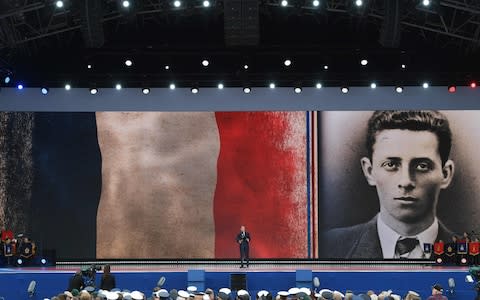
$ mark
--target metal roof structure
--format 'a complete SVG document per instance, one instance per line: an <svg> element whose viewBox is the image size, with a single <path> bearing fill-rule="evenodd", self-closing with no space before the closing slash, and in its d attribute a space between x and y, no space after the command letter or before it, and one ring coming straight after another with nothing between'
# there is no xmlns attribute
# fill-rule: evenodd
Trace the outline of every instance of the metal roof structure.
<svg viewBox="0 0 480 300"><path fill-rule="evenodd" d="M210 0L210 5L205 7L202 0L182 0L177 8L172 0L131 0L127 10L119 0L66 0L60 9L53 0L5 0L0 3L0 72L3 77L9 74L26 85L58 87L70 81L73 86L112 87L117 80L127 87L149 86L166 88L171 81L178 86L215 86L220 80L227 86L266 86L268 81L275 80L278 86L311 85L320 80L326 85L364 85L373 80L380 85L417 85L425 79L433 85L464 84L470 80L478 80L480 72L480 0L431 0L430 6L423 6L423 0L364 0L360 7L352 0L288 0L287 4L278 0ZM132 59L132 67L124 66L125 59ZM209 67L201 66L202 59L209 59ZM283 63L288 58L293 62L287 68ZM364 58L370 62L364 66L359 63Z"/></svg>

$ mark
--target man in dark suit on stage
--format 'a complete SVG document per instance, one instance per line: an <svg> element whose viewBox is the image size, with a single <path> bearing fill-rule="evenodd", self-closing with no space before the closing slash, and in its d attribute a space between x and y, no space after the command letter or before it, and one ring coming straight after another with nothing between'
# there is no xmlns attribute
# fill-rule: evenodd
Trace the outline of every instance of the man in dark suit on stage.
<svg viewBox="0 0 480 300"><path fill-rule="evenodd" d="M436 218L436 210L440 191L450 185L454 172L454 163L449 158L451 146L451 132L448 121L444 115L436 111L377 111L369 118L366 143L368 156L361 158L361 167L369 185L376 187L380 203L380 212L368 222L350 227L333 229L323 235L320 254L322 258L362 259L401 258L424 258L423 248L424 244L432 244L437 240L448 240L453 234Z"/></svg>
<svg viewBox="0 0 480 300"><path fill-rule="evenodd" d="M242 225L240 228L240 233L237 235L236 240L239 244L240 252L241 264L240 268L244 268L244 261L246 261L246 266L249 267L249 250L250 234L245 230L245 226Z"/></svg>

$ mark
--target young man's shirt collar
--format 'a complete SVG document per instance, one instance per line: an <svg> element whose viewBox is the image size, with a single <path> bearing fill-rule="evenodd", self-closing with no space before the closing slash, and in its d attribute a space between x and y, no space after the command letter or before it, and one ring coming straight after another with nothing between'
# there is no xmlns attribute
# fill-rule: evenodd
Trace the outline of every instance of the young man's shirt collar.
<svg viewBox="0 0 480 300"><path fill-rule="evenodd" d="M420 233L414 236L403 236L399 234L388 226L381 218L380 213L377 216L377 227L378 233L383 255L383 257L387 259L396 258L401 258L395 251L396 244L399 239L408 238L417 238L419 241L419 245L413 250L405 256L402 255L402 257L411 258L424 258L423 252L424 244L429 244L433 245L437 237L439 228L439 223L436 217L431 225L427 229Z"/></svg>

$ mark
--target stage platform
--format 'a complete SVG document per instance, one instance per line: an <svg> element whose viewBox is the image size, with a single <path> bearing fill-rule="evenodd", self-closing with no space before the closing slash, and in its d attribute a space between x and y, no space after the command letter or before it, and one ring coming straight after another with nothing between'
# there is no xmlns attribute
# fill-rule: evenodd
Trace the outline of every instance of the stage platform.
<svg viewBox="0 0 480 300"><path fill-rule="evenodd" d="M418 291L425 300L431 292L431 286L436 283L443 285L450 299L474 299L476 294L471 283L465 282L465 277L468 273L468 267L446 266L438 266L429 261L389 261L320 262L314 261L252 261L249 268L241 269L237 261L213 261L209 260L199 261L170 260L172 261L110 261L58 262L55 267L46 267L0 268L0 299L11 300L25 299L42 299L51 297L67 288L69 279L75 271L95 264L100 265L110 263L119 288L142 291L149 295L161 277L165 277L166 281L163 287L167 289L186 289L188 282L188 270L205 270L204 285L215 290L232 285L232 278L239 274L244 275L246 288L253 293L259 290L266 289L276 294L279 290L285 290L296 285L296 270L312 270L312 277L318 277L320 281L320 288L327 288L340 291L351 290L357 294L371 290L378 292L390 289L403 296L408 290ZM36 294L31 298L27 294L27 288L31 280L37 281ZM448 289L448 278L453 278L456 285L454 292ZM97 285L99 284L101 271L97 275Z"/></svg>

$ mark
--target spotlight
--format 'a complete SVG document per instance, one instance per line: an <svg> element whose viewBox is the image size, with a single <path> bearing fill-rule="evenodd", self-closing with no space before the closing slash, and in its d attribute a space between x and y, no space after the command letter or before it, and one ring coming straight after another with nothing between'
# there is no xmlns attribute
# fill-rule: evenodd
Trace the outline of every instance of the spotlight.
<svg viewBox="0 0 480 300"><path fill-rule="evenodd" d="M18 84L17 87L18 90L21 90L25 87L21 84Z"/></svg>
<svg viewBox="0 0 480 300"><path fill-rule="evenodd" d="M40 262L41 262L42 265L45 265L47 262L48 261L44 258L42 258Z"/></svg>
<svg viewBox="0 0 480 300"><path fill-rule="evenodd" d="M202 61L202 65L205 67L207 67L209 65L209 61L205 59Z"/></svg>
<svg viewBox="0 0 480 300"><path fill-rule="evenodd" d="M275 87L275 83L271 82L269 85L270 90L271 89L274 89Z"/></svg>
<svg viewBox="0 0 480 300"><path fill-rule="evenodd" d="M170 68L170 66L168 65L166 65L164 66L165 70L169 70Z"/></svg>
<svg viewBox="0 0 480 300"><path fill-rule="evenodd" d="M5 85L6 84L10 83L11 79L11 77L12 76L9 75L5 76L4 81Z"/></svg>
<svg viewBox="0 0 480 300"><path fill-rule="evenodd" d="M245 70L246 70L250 67L246 64L243 66Z"/></svg>
<svg viewBox="0 0 480 300"><path fill-rule="evenodd" d="M401 64L401 68L404 69L406 69L406 65L405 64Z"/></svg>
<svg viewBox="0 0 480 300"><path fill-rule="evenodd" d="M324 67L324 70L328 70L329 68L329 66L328 65L324 65L323 69Z"/></svg>
<svg viewBox="0 0 480 300"><path fill-rule="evenodd" d="M173 6L178 8L179 7L181 6L181 1L177 0L173 2Z"/></svg>
<svg viewBox="0 0 480 300"><path fill-rule="evenodd" d="M403 91L403 87L399 86L398 85L395 89L396 92L398 93L402 93Z"/></svg>
<svg viewBox="0 0 480 300"><path fill-rule="evenodd" d="M320 83L316 83L315 87L318 89L321 89L322 88L322 84Z"/></svg>
<svg viewBox="0 0 480 300"><path fill-rule="evenodd" d="M292 62L290 59L286 59L284 62L285 67L286 66L290 66Z"/></svg>
<svg viewBox="0 0 480 300"><path fill-rule="evenodd" d="M124 0L126 1L122 1L122 6L125 8L129 8L130 6L130 1Z"/></svg>
<svg viewBox="0 0 480 300"><path fill-rule="evenodd" d="M56 5L57 8L62 8L64 6L64 2L62 1L56 1L55 5Z"/></svg>
<svg viewBox="0 0 480 300"><path fill-rule="evenodd" d="M464 256L461 260L461 264L466 264L467 262L467 260Z"/></svg>
<svg viewBox="0 0 480 300"><path fill-rule="evenodd" d="M469 84L472 89L477 87L477 85L475 81L473 81Z"/></svg>
<svg viewBox="0 0 480 300"><path fill-rule="evenodd" d="M286 7L288 5L288 1L286 0L282 0L281 2L281 6L284 7Z"/></svg>
<svg viewBox="0 0 480 300"><path fill-rule="evenodd" d="M209 7L210 5L210 1L206 0L204 1L203 2L203 7Z"/></svg>
<svg viewBox="0 0 480 300"><path fill-rule="evenodd" d="M92 64L88 64L87 67L87 69L92 69Z"/></svg>
<svg viewBox="0 0 480 300"><path fill-rule="evenodd" d="M437 264L441 264L443 262L442 258L438 257L436 260Z"/></svg>
<svg viewBox="0 0 480 300"><path fill-rule="evenodd" d="M64 88L66 89L64 90L68 90L67 91L71 89L71 85L69 84L65 84Z"/></svg>
<svg viewBox="0 0 480 300"><path fill-rule="evenodd" d="M342 87L341 90L341 92L345 94L349 92L349 88L347 87Z"/></svg>
<svg viewBox="0 0 480 300"><path fill-rule="evenodd" d="M171 90L174 90L176 87L177 86L173 83L172 82L169 86L170 91Z"/></svg>
<svg viewBox="0 0 480 300"><path fill-rule="evenodd" d="M148 88L142 88L142 92L145 96L146 95L150 93L150 89Z"/></svg>
<svg viewBox="0 0 480 300"><path fill-rule="evenodd" d="M243 90L244 93L249 94L251 92L251 88L249 87L244 87Z"/></svg>
<svg viewBox="0 0 480 300"><path fill-rule="evenodd" d="M430 4L430 0L423 0L422 2L423 6L429 6Z"/></svg>
<svg viewBox="0 0 480 300"><path fill-rule="evenodd" d="M129 59L125 60L125 64L128 68L129 67L133 65L133 61Z"/></svg>
<svg viewBox="0 0 480 300"><path fill-rule="evenodd" d="M429 83L428 82L424 82L422 85L423 88L426 89L429 87Z"/></svg>
<svg viewBox="0 0 480 300"><path fill-rule="evenodd" d="M199 92L199 88L195 87L193 87L192 86L191 91L193 94L197 94Z"/></svg>
<svg viewBox="0 0 480 300"><path fill-rule="evenodd" d="M456 86L455 85L452 85L448 86L448 92L453 93L457 92L456 91Z"/></svg>
<svg viewBox="0 0 480 300"><path fill-rule="evenodd" d="M23 263L23 260L20 258L17 259L17 264L20 265L24 264Z"/></svg>
<svg viewBox="0 0 480 300"><path fill-rule="evenodd" d="M302 92L302 88L300 87L296 87L295 86L294 91L296 94L300 94Z"/></svg>
<svg viewBox="0 0 480 300"><path fill-rule="evenodd" d="M218 89L223 89L224 88L224 84L222 83L220 83L217 85Z"/></svg>
<svg viewBox="0 0 480 300"><path fill-rule="evenodd" d="M320 1L319 0L316 0L312 1L312 3L314 7L318 7L320 5Z"/></svg>
<svg viewBox="0 0 480 300"><path fill-rule="evenodd" d="M122 85L119 83L118 82L115 86L116 90L121 90L122 89Z"/></svg>
<svg viewBox="0 0 480 300"><path fill-rule="evenodd" d="M372 82L370 85L371 89L376 89L377 86L375 82Z"/></svg>
<svg viewBox="0 0 480 300"><path fill-rule="evenodd" d="M368 64L368 60L366 59L362 59L360 63L361 63L362 66L366 66Z"/></svg>
<svg viewBox="0 0 480 300"><path fill-rule="evenodd" d="M363 1L361 0L356 0L355 3L356 6L359 7L363 5Z"/></svg>
<svg viewBox="0 0 480 300"><path fill-rule="evenodd" d="M94 95L98 93L98 89L96 88L90 88L90 94Z"/></svg>
<svg viewBox="0 0 480 300"><path fill-rule="evenodd" d="M47 95L49 93L49 89L47 87L43 87L41 88L41 92L43 95Z"/></svg>

